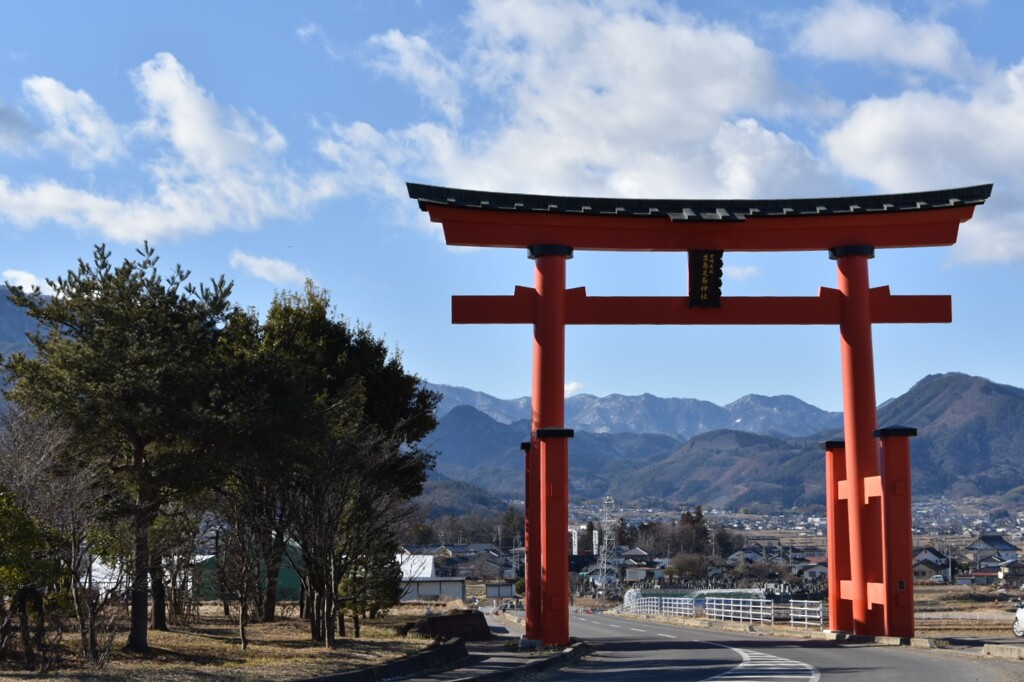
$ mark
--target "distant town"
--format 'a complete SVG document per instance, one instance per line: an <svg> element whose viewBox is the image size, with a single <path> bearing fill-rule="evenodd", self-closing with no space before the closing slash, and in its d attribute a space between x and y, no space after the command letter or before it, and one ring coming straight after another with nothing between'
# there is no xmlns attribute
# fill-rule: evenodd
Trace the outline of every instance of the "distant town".
<svg viewBox="0 0 1024 682"><path fill-rule="evenodd" d="M773 592L823 596L827 590L827 532L825 515L797 511L764 515L695 509L623 508L609 500L570 506L570 562L574 595L620 597L628 589L717 588L753 588ZM1024 515L987 504L941 499L914 502L914 579L920 584L953 584L1018 589L1024 584ZM521 580L525 558L520 536L498 542L473 542L457 537L426 545L403 545L400 556L407 599L462 598L465 581L510 582ZM652 539L686 524L687 515L702 524L709 539L692 548L692 552L657 551ZM523 502L512 500L509 504L521 506ZM634 542L618 544L625 537Z"/></svg>

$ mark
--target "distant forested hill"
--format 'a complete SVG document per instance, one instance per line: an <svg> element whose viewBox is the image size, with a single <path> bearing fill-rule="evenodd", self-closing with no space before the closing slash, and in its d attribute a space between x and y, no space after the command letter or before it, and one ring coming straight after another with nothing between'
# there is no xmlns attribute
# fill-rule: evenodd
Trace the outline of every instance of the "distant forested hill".
<svg viewBox="0 0 1024 682"><path fill-rule="evenodd" d="M597 499L609 494L622 502L648 506L658 503L693 503L734 508L763 505L777 508L804 507L824 504L824 459L820 442L842 436L841 426L822 429L813 410L804 424L795 415L803 408L786 395L775 398L751 397L748 401L763 415L774 414L772 424L780 424L780 416L798 436L781 435L777 427L765 432L765 422L754 414L732 422L733 428L710 429L686 439L659 434L610 432L612 423L622 427L627 421L620 414L607 423L595 419L586 429L567 418L567 426L577 428L570 446L570 492L576 500ZM925 377L905 394L886 403L879 411L879 424L913 426L920 434L912 440L913 495L971 496L1024 500L1024 390L953 372ZM529 437L529 421L502 423L469 405L461 405L442 416L432 444L439 453L438 473L453 479L469 481L503 496L522 496L523 464L519 443ZM613 413L612 405L623 405L622 396L609 396L608 403L590 413ZM677 424L688 419L681 413L671 417ZM698 419L707 412L704 405L698 405Z"/></svg>
<svg viewBox="0 0 1024 682"><path fill-rule="evenodd" d="M920 435L912 440L912 458L915 492L922 494L945 494L956 497L1002 495L1024 485L1024 390L959 373L929 375L880 410L879 424L903 424L917 427Z"/></svg>
<svg viewBox="0 0 1024 682"><path fill-rule="evenodd" d="M6 356L18 352L31 352L32 348L27 338L26 334L36 329L36 324L34 320L26 315L23 310L16 306L7 299L7 289L0 284L0 354Z"/></svg>

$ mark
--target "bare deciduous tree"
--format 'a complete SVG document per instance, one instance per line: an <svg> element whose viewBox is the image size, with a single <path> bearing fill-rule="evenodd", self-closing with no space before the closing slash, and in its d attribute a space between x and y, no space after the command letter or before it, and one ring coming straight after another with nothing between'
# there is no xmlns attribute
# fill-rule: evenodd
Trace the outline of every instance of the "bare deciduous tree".
<svg viewBox="0 0 1024 682"><path fill-rule="evenodd" d="M123 575L116 570L108 571L100 582L94 572L95 554L90 545L90 531L94 530L116 499L103 466L94 459L80 457L69 430L57 426L48 420L10 406L0 415L0 481L24 512L42 531L46 539L47 551L60 567L59 579L69 592L78 624L82 657L95 663L103 662L110 650L112 631L110 619L101 623L102 614L111 599L123 589Z"/></svg>

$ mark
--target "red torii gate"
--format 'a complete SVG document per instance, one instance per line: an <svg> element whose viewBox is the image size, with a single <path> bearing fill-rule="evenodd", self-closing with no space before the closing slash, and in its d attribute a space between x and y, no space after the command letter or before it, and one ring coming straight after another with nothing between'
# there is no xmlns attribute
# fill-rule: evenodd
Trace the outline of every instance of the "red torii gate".
<svg viewBox="0 0 1024 682"><path fill-rule="evenodd" d="M408 183L409 194L443 229L448 245L524 248L535 262L535 288L516 287L513 296L452 296L453 323L514 323L534 325L532 434L526 450L526 637L550 645L568 644L568 440L574 433L564 425L565 324L832 324L840 326L845 440L826 442L830 628L861 635L913 636L913 579L911 561L909 437L917 431L903 426L877 430L871 324L878 323L936 323L952 321L950 296L893 296L887 287L870 288L867 263L877 249L953 245L959 228L990 195L992 185L907 194L792 200L652 200L544 196L473 191ZM566 262L576 249L599 250L689 252L690 296L591 297L583 288L565 289ZM837 264L839 289L821 288L816 297L720 297L721 258L724 251L810 251L826 251Z"/></svg>

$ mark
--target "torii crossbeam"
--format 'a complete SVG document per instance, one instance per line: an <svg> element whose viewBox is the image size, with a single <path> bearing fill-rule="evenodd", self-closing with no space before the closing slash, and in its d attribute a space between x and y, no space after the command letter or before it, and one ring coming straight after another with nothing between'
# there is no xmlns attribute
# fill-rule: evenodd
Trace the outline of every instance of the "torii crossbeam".
<svg viewBox="0 0 1024 682"><path fill-rule="evenodd" d="M831 629L868 635L913 636L913 578L910 560L910 492L909 437L917 432L904 426L877 430L871 325L877 323L951 323L950 296L893 296L887 287L870 288L867 263L877 249L954 245L959 228L990 195L991 185L907 194L792 200L661 200L566 197L498 193L409 184L409 193L434 222L441 223L449 245L524 248L535 262L535 288L516 287L512 296L453 296L453 323L534 325L533 405L530 442L526 450L526 637L552 645L568 644L568 439L573 432L564 425L565 324L597 324L838 325L840 330L845 440L826 444ZM578 250L690 252L690 295L663 297L590 297L583 288L565 289L566 262ZM837 263L838 289L821 288L816 297L721 297L721 258L726 251L826 251Z"/></svg>

